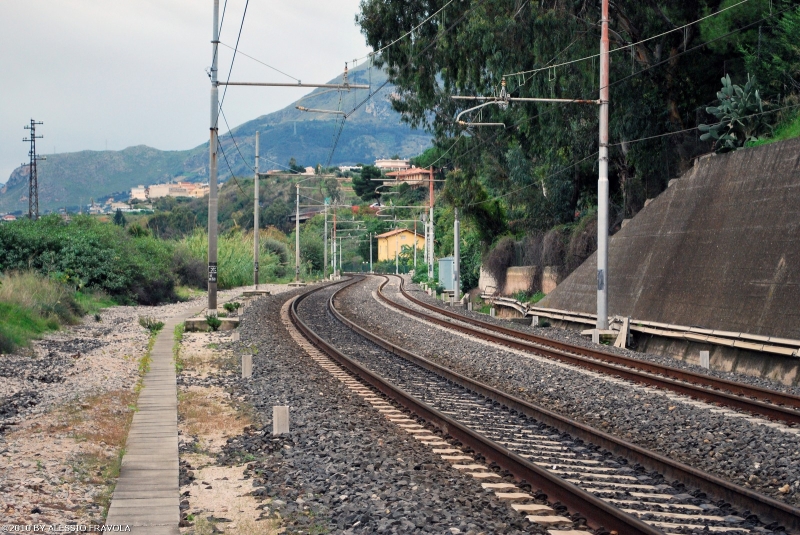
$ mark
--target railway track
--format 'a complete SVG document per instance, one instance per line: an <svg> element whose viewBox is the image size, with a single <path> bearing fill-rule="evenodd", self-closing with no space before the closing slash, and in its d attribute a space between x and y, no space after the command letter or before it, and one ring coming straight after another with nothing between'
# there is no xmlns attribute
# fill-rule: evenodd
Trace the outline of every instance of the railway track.
<svg viewBox="0 0 800 535"><path fill-rule="evenodd" d="M318 287L302 295L291 305L291 320L307 339L355 376L439 430L444 435L501 472L513 475L521 488L532 492L521 492L513 508L522 511L542 511L544 495L552 506L548 510L564 508L572 513L571 522L584 516L588 525L624 534L748 533L770 521L770 531L783 524L793 532L800 530L800 510L791 506L677 462L460 375L369 333L342 315L335 306L336 295L361 279L353 279L340 288ZM755 516L735 518L728 503ZM712 503L706 494L726 503ZM346 347L347 356L335 346Z"/></svg>
<svg viewBox="0 0 800 535"><path fill-rule="evenodd" d="M388 305L404 312L438 325L489 341L588 369L690 396L694 398L729 407L790 424L800 424L800 397L785 393L717 378L655 363L557 341L486 322L434 306L413 296L405 289L403 279L399 276L401 295L416 305L451 319L444 319L390 299L383 291L389 280L388 276L378 291L378 296Z"/></svg>

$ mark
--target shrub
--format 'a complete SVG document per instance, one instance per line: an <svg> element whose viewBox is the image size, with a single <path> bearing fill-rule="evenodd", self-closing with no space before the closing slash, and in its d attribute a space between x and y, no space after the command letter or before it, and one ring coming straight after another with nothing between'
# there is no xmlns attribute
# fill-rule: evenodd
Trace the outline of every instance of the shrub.
<svg viewBox="0 0 800 535"><path fill-rule="evenodd" d="M217 331L221 325L222 323L220 319L219 319L215 316L211 315L207 315L206 317L206 321L209 326L212 330L213 331Z"/></svg>
<svg viewBox="0 0 800 535"><path fill-rule="evenodd" d="M164 322L159 321L152 317L144 316L139 318L139 324L146 329L153 335L158 333L164 326Z"/></svg>
<svg viewBox="0 0 800 535"><path fill-rule="evenodd" d="M233 312L241 307L241 303L237 302L227 302L222 306L226 309L225 310L232 313Z"/></svg>
<svg viewBox="0 0 800 535"><path fill-rule="evenodd" d="M44 275L51 276L75 289L87 287L102 290L110 296L129 301L134 300L144 304L153 304L174 298L174 282L169 263L172 253L172 244L149 237L133 237L118 226L100 222L87 216L75 216L68 225L55 214L36 221L23 220L0 226L0 249L4 253L0 258L0 271L32 269Z"/></svg>
<svg viewBox="0 0 800 535"><path fill-rule="evenodd" d="M253 284L253 234L231 231L219 236L218 243L218 289L224 289ZM260 242L259 283L269 282L285 275L285 266L279 266L279 255L274 254L269 248L282 249L284 254L289 255L284 244L282 248L275 244L274 238L267 238ZM208 249L208 240L207 235L203 230L199 230L181 242L193 257L199 259L204 263L204 270Z"/></svg>

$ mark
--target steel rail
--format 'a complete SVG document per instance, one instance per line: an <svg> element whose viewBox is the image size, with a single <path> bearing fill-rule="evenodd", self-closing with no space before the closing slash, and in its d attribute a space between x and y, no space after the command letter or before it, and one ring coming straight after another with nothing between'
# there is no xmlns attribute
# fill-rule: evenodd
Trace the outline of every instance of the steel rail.
<svg viewBox="0 0 800 535"><path fill-rule="evenodd" d="M661 535L663 532L628 514L578 487L539 467L528 460L474 431L387 381L339 351L320 337L299 317L298 304L315 292L322 290L324 286L302 294L295 299L290 308L290 317L293 323L314 345L356 376L454 439L484 456L489 464L493 461L519 479L543 489L550 501L559 501L574 512L578 512L586 518L589 526L596 529L601 527L629 535ZM333 300L337 293L363 279L363 277L354 279L332 295L328 301L328 310L348 328L358 327L338 313L333 304ZM408 358L403 350L360 329L356 328L356 332L399 356ZM436 366L420 357L415 358L431 366ZM456 373L453 378L461 378Z"/></svg>
<svg viewBox="0 0 800 535"><path fill-rule="evenodd" d="M677 392L710 402L737 408L762 416L792 424L800 424L800 397L776 391L716 378L650 362L574 345L526 333L479 320L431 305L410 295L405 289L401 278L400 293L414 304L448 317L498 334L493 334L438 318L389 299L382 291L388 280L378 290L379 297L388 304L409 314L457 331L517 349L534 353L606 374L617 375L629 380ZM770 403L759 400L768 399Z"/></svg>
<svg viewBox="0 0 800 535"><path fill-rule="evenodd" d="M356 332L383 348L467 389L500 403L533 419L603 448L617 455L656 471L666 477L700 489L717 498L759 515L764 520L776 521L795 532L800 531L800 509L700 470L599 430L538 405L516 397L457 373L402 348L366 330L341 314L334 306L334 298L343 288L331 295L328 306L331 313L340 321ZM630 533L623 529L620 533Z"/></svg>

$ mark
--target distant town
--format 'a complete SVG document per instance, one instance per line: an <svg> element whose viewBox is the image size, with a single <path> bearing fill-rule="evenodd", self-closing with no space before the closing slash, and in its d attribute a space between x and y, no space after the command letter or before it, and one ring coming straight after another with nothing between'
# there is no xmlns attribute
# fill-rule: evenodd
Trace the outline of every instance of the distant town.
<svg viewBox="0 0 800 535"><path fill-rule="evenodd" d="M80 208L78 212L93 215L113 214L118 210L124 213L150 211L154 208L149 203L157 199L165 197L181 198L201 198L209 194L209 184L181 181L178 177L177 181L148 185L138 185L130 190L127 202L121 200L119 195L109 197L104 201L92 201ZM412 186L417 186L428 181L430 170L413 167L409 159L393 158L375 159L373 165L382 171L389 180L387 181L395 184L405 182ZM338 167L339 171L343 173L353 172L358 173L363 169L359 164L355 166L343 165ZM17 213L0 214L0 221L15 221L21 216ZM303 176L315 175L315 167L304 167L304 172L296 173ZM266 172L268 174L284 174L286 170L274 169ZM62 209L58 212L66 215L66 210Z"/></svg>

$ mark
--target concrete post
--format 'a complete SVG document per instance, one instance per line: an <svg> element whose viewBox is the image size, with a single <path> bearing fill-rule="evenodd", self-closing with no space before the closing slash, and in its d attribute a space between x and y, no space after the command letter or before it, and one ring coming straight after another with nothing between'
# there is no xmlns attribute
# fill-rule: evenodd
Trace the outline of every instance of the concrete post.
<svg viewBox="0 0 800 535"><path fill-rule="evenodd" d="M454 208L454 267L453 271L454 285L454 302L460 301L460 223L459 219L458 208Z"/></svg>
<svg viewBox="0 0 800 535"><path fill-rule="evenodd" d="M597 319L596 328L600 330L608 330L608 201L609 193L608 170L608 152L609 92L609 70L610 60L609 56L608 11L608 0L602 0L600 62L599 159L598 200L598 238L597 261Z"/></svg>
<svg viewBox="0 0 800 535"><path fill-rule="evenodd" d="M398 275L399 273L399 234L396 234L396 256L396 269L395 274Z"/></svg>
<svg viewBox="0 0 800 535"><path fill-rule="evenodd" d="M300 262L300 239L299 235L300 231L299 212L299 182L296 186L296 226L295 224L296 238L295 242L296 250L295 259L296 263L295 272L295 282L299 282Z"/></svg>
<svg viewBox="0 0 800 535"><path fill-rule="evenodd" d="M369 236L370 244L370 273L373 273L373 241L372 232L367 235Z"/></svg>
<svg viewBox="0 0 800 535"><path fill-rule="evenodd" d="M539 317L535 315L533 315L531 321L531 326L537 327L539 324Z"/></svg>
<svg viewBox="0 0 800 535"><path fill-rule="evenodd" d="M273 406L273 435L277 435L289 433L289 406Z"/></svg>
<svg viewBox="0 0 800 535"><path fill-rule="evenodd" d="M252 354L243 354L242 357L242 378L244 379L252 377Z"/></svg>
<svg viewBox="0 0 800 535"><path fill-rule="evenodd" d="M328 203L326 198L325 202L324 223L324 244L323 248L324 252L323 271L323 279L327 278L326 277L326 273L328 268L328 222L327 218L328 212Z"/></svg>
<svg viewBox="0 0 800 535"><path fill-rule="evenodd" d="M700 366L706 369L710 369L710 355L709 351L700 351Z"/></svg>
<svg viewBox="0 0 800 535"><path fill-rule="evenodd" d="M496 310L494 306L493 305L490 309L490 315L491 317L495 317L496 315Z"/></svg>
<svg viewBox="0 0 800 535"><path fill-rule="evenodd" d="M211 108L209 158L209 196L208 231L208 313L216 316L217 304L217 225L218 212L217 183L218 163L217 159L219 102L218 97L218 83L217 76L219 33L219 0L214 0L213 9L213 26L211 80Z"/></svg>
<svg viewBox="0 0 800 535"><path fill-rule="evenodd" d="M254 284L255 290L258 290L259 278L259 261L260 257L259 232L259 177L258 173L259 163L259 131L255 132L255 154L254 177Z"/></svg>

